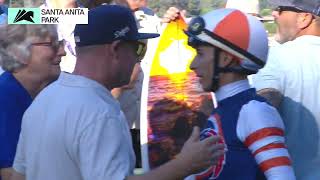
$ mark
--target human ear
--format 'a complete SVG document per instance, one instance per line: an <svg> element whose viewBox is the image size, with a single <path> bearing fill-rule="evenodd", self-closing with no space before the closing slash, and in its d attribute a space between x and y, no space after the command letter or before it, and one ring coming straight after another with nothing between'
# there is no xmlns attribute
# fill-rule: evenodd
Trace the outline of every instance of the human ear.
<svg viewBox="0 0 320 180"><path fill-rule="evenodd" d="M234 56L230 54L223 51L220 53L220 58L219 63L220 67L224 67L228 66L233 63L234 57Z"/></svg>
<svg viewBox="0 0 320 180"><path fill-rule="evenodd" d="M308 27L310 27L308 26L312 23L313 17L313 15L309 13L299 13L298 16L298 26L300 29L304 29Z"/></svg>
<svg viewBox="0 0 320 180"><path fill-rule="evenodd" d="M117 59L119 54L119 50L121 42L122 41L119 40L112 42L109 47L109 51L111 52L109 52L111 57L115 57L115 59Z"/></svg>

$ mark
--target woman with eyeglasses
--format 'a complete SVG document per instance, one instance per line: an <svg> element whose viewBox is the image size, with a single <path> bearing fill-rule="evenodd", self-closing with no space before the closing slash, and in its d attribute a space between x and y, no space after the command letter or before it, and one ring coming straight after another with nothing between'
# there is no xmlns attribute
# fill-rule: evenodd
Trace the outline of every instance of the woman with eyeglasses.
<svg viewBox="0 0 320 180"><path fill-rule="evenodd" d="M20 132L22 117L24 113L38 93L49 84L58 78L60 71L60 65L61 57L65 55L63 47L63 43L58 41L56 29L53 25L4 25L0 27L0 64L5 71L0 77L0 152L0 180L9 180L10 178L17 145Z"/></svg>

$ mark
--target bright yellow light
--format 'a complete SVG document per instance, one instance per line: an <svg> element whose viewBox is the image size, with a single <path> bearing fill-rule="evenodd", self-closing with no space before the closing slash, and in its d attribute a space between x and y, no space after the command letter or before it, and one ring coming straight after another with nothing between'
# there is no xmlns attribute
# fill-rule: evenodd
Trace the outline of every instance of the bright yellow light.
<svg viewBox="0 0 320 180"><path fill-rule="evenodd" d="M150 76L166 75L179 73L186 72L190 72L189 67L196 53L194 49L187 45L187 37L182 29L186 27L186 24L180 20L180 21L169 23L164 31L161 36L157 50L153 60ZM177 26L182 27L177 29Z"/></svg>

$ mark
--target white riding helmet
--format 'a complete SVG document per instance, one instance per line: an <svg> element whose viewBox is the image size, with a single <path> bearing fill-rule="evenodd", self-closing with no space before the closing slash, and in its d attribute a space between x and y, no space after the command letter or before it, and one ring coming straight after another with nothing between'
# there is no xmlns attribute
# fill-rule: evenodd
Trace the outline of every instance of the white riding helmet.
<svg viewBox="0 0 320 180"><path fill-rule="evenodd" d="M218 9L199 17L193 18L189 24L188 29L185 33L189 36L189 43L192 47L196 43L206 43L231 54L240 59L240 70L247 74L254 74L265 65L268 54L268 37L263 25L259 20L252 16L235 9ZM228 71L225 69L220 71ZM230 71L238 71L230 69Z"/></svg>

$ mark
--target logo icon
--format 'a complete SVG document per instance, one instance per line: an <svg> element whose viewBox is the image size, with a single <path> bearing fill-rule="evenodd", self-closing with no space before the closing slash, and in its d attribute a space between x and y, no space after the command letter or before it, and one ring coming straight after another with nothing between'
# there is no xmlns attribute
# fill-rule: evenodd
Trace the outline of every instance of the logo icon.
<svg viewBox="0 0 320 180"><path fill-rule="evenodd" d="M202 30L203 31L205 27L205 22L203 18L201 17L197 17L193 19L192 19L189 25L189 27L188 31L194 35L198 35L201 34Z"/></svg>
<svg viewBox="0 0 320 180"><path fill-rule="evenodd" d="M34 12L32 11L27 11L23 9L24 10L19 10L14 20L14 23L16 23L24 20L29 22L36 23L33 20L34 16Z"/></svg>
<svg viewBox="0 0 320 180"><path fill-rule="evenodd" d="M211 136L219 135L219 136L223 138L217 143L225 144L224 136L223 135L220 117L216 114L214 114L210 116L208 120L207 128L202 131L200 137L201 141L202 140ZM196 179L216 179L219 177L223 170L224 166L226 162L226 155L223 156L223 157L219 159L218 164L210 167L210 168L205 171L201 173L196 176Z"/></svg>
<svg viewBox="0 0 320 180"><path fill-rule="evenodd" d="M8 24L41 24L40 9L41 8L8 8Z"/></svg>
<svg viewBox="0 0 320 180"><path fill-rule="evenodd" d="M201 23L194 23L191 27L192 31L198 31L201 25L199 24Z"/></svg>
<svg viewBox="0 0 320 180"><path fill-rule="evenodd" d="M130 30L130 29L127 25L126 27L122 29L120 31L116 31L114 34L116 40L116 38L127 36L126 35Z"/></svg>

